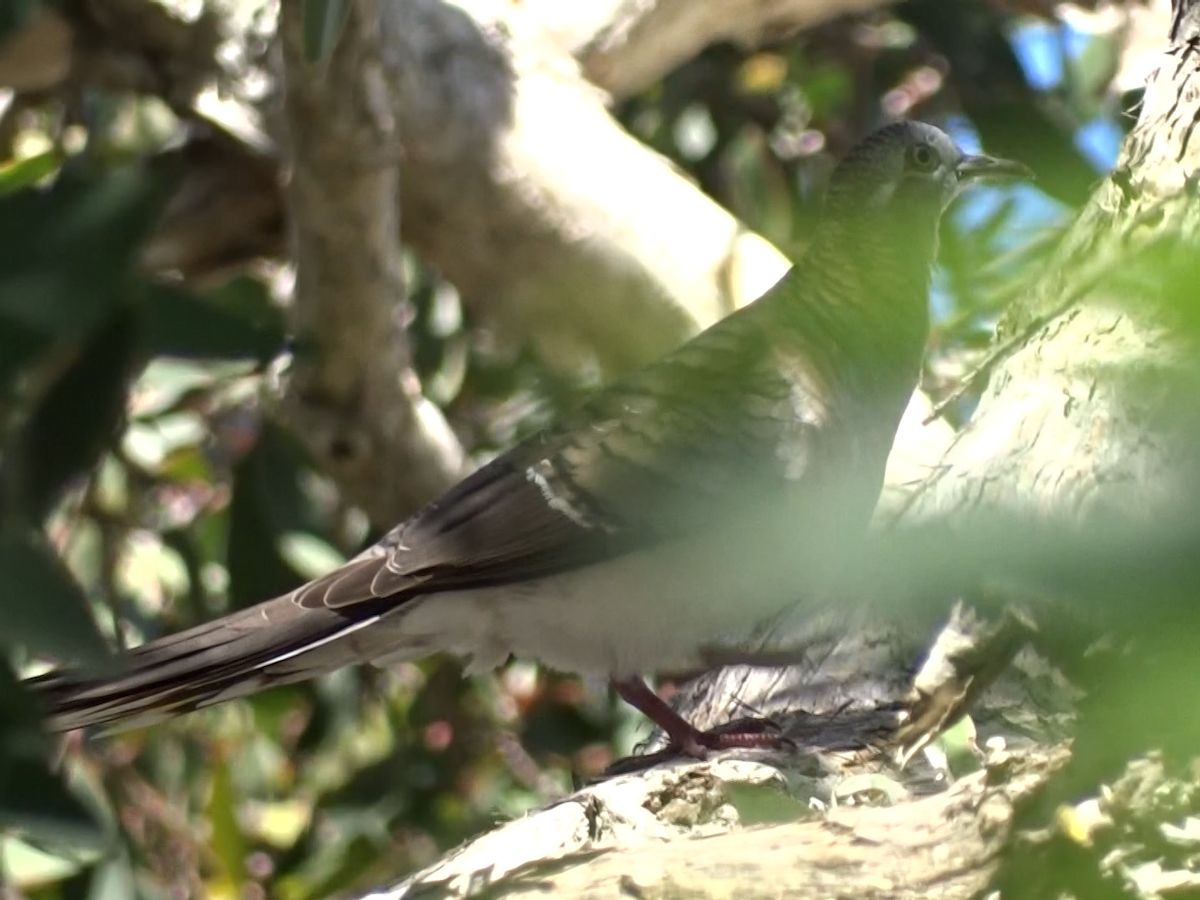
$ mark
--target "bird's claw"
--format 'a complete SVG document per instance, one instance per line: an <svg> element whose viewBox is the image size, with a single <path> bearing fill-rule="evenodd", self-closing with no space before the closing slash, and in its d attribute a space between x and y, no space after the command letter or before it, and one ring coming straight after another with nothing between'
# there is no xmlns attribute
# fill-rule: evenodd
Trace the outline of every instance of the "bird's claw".
<svg viewBox="0 0 1200 900"><path fill-rule="evenodd" d="M796 743L784 735L778 723L766 718L748 717L728 722L704 731L694 728L672 736L665 747L655 752L627 757L614 762L604 772L605 777L638 772L682 756L701 761L707 759L709 752L736 749L790 750L796 747Z"/></svg>
<svg viewBox="0 0 1200 900"><path fill-rule="evenodd" d="M697 739L698 748L702 753L707 750L744 749L794 749L795 743L783 734L779 724L770 719L757 717L745 717L715 727L706 731L697 731L691 736ZM680 751L694 756L687 745L680 745ZM704 759L705 755L700 755L695 758Z"/></svg>

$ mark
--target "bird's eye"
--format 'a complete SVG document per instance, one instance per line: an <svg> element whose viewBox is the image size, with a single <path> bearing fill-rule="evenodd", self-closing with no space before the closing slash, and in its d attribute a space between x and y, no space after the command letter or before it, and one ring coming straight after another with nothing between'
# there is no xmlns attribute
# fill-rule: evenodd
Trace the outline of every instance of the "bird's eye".
<svg viewBox="0 0 1200 900"><path fill-rule="evenodd" d="M919 143L912 146L909 151L909 165L917 171L928 172L935 170L938 165L938 157L932 147L925 143Z"/></svg>

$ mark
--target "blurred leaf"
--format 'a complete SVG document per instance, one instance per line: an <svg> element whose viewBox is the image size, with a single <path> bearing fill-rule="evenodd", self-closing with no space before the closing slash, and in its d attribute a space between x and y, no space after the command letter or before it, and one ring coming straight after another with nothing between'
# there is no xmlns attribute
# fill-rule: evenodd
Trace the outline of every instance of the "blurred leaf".
<svg viewBox="0 0 1200 900"><path fill-rule="evenodd" d="M21 756L39 755L50 748L49 738L43 733L38 709L28 689L20 683L7 663L0 660L0 709L3 713L0 717L0 761ZM0 791L0 800L5 794Z"/></svg>
<svg viewBox="0 0 1200 900"><path fill-rule="evenodd" d="M327 61L335 48L349 15L349 0L304 0L303 9L303 46L305 58L312 64L321 64Z"/></svg>
<svg viewBox="0 0 1200 900"><path fill-rule="evenodd" d="M852 99L854 92L854 84L849 72L838 66L823 66L806 74L802 84L804 95L815 119L823 119L832 115L834 111L844 106Z"/></svg>
<svg viewBox="0 0 1200 900"><path fill-rule="evenodd" d="M202 451L195 445L172 450L163 459L158 469L158 475L166 480L183 482L194 481L209 483L214 480L213 467Z"/></svg>
<svg viewBox="0 0 1200 900"><path fill-rule="evenodd" d="M983 763L982 756L976 745L976 727L970 716L965 716L939 736L936 742L945 754L947 766L957 779L981 768Z"/></svg>
<svg viewBox="0 0 1200 900"><path fill-rule="evenodd" d="M25 25L38 6L38 0L4 0L0 5L0 41L6 40L11 34Z"/></svg>
<svg viewBox="0 0 1200 900"><path fill-rule="evenodd" d="M728 801L737 811L740 824L744 827L756 825L794 822L815 815L807 803L790 795L776 786L761 784L728 783L723 790Z"/></svg>
<svg viewBox="0 0 1200 900"><path fill-rule="evenodd" d="M162 181L130 168L94 180L63 174L49 190L27 190L0 197L0 318L45 334L78 337L100 324L126 288L137 250L157 216L164 193Z"/></svg>
<svg viewBox="0 0 1200 900"><path fill-rule="evenodd" d="M196 413L186 412L175 412L161 415L149 421L136 422L127 429L122 445L129 458L147 470L158 472L171 454L181 450L194 449L203 444L209 433L204 419Z"/></svg>
<svg viewBox="0 0 1200 900"><path fill-rule="evenodd" d="M218 306L260 325L272 325L282 331L286 331L282 311L272 299L271 294L266 283L260 279L243 275L233 277L219 286L206 290L204 296Z"/></svg>
<svg viewBox="0 0 1200 900"><path fill-rule="evenodd" d="M72 478L91 470L116 437L125 411L128 387L136 371L138 359L137 335L133 310L126 307L110 316L106 324L89 337L67 370L44 392L16 438L16 447L5 457L5 498L33 521L40 521L60 498Z"/></svg>
<svg viewBox="0 0 1200 900"><path fill-rule="evenodd" d="M0 617L5 626L0 631L0 646L22 646L32 653L101 669L111 662L107 644L100 635L88 610L85 597L60 560L41 534L10 527L0 533Z"/></svg>
<svg viewBox="0 0 1200 900"><path fill-rule="evenodd" d="M9 397L14 393L18 378L24 368L51 344L51 340L48 336L16 323L5 322L0 329L0 396ZM4 276L0 272L0 281Z"/></svg>
<svg viewBox="0 0 1200 900"><path fill-rule="evenodd" d="M250 359L265 363L284 346L285 335L278 322L267 325L256 323L232 309L173 286L154 285L147 296L147 334L150 351L154 354L189 359Z"/></svg>
<svg viewBox="0 0 1200 900"><path fill-rule="evenodd" d="M301 872L280 880L277 884L278 896L283 900L312 900L344 893L354 886L369 880L369 867L380 861L381 849L378 843L359 834L348 841L343 834L331 840L323 841L310 856Z"/></svg>
<svg viewBox="0 0 1200 900"><path fill-rule="evenodd" d="M34 889L64 880L79 872L79 863L46 853L16 838L0 836L0 869L16 888L25 890Z"/></svg>
<svg viewBox="0 0 1200 900"><path fill-rule="evenodd" d="M11 162L0 167L0 196L11 194L19 190L33 187L57 171L61 165L61 160L57 150L48 150L41 153Z"/></svg>
<svg viewBox="0 0 1200 900"><path fill-rule="evenodd" d="M185 564L178 552L160 539L158 535L147 531L142 533L128 543L117 574L117 587L122 595L145 598L154 603L154 599L164 595L170 597L185 595L189 589L189 575Z"/></svg>
<svg viewBox="0 0 1200 900"><path fill-rule="evenodd" d="M158 358L150 361L134 388L134 394L131 400L131 415L136 418L147 418L160 415L169 410L193 392L201 392L212 386L215 380L212 366L206 366L190 361L174 358Z"/></svg>
<svg viewBox="0 0 1200 900"><path fill-rule="evenodd" d="M139 895L129 857L123 852L97 866L92 877L86 900L131 900Z"/></svg>
<svg viewBox="0 0 1200 900"><path fill-rule="evenodd" d="M279 536L288 531L301 529L309 524L305 509L307 502L300 488L301 456L290 439L275 426L266 424L256 445L235 467L233 493L230 510L226 562L230 577L229 592L231 607L240 609L287 591L302 581L282 556L278 543Z"/></svg>
<svg viewBox="0 0 1200 900"><path fill-rule="evenodd" d="M786 58L778 53L761 52L755 54L744 61L738 69L736 76L739 89L746 93L773 94L783 85L788 74L788 63Z"/></svg>
<svg viewBox="0 0 1200 900"><path fill-rule="evenodd" d="M49 757L50 741L42 731L40 717L32 698L6 665L0 664L0 831L11 830L37 843L96 849L102 847L106 840L103 830L80 802L48 768L45 761ZM15 851L31 869L33 864L25 849L2 844L5 860Z"/></svg>
<svg viewBox="0 0 1200 900"><path fill-rule="evenodd" d="M211 767L211 791L205 814L211 830L210 846L221 863L219 874L206 882L207 895L216 898L229 898L233 900L241 895L241 885L245 875L245 862L248 850L237 819L237 793L233 786L228 760L223 758Z"/></svg>
<svg viewBox="0 0 1200 900"><path fill-rule="evenodd" d="M795 204L785 172L769 158L766 143L756 136L739 136L729 147L729 165L739 181L740 194L737 198L738 211L748 224L779 245L786 246L792 237Z"/></svg>
<svg viewBox="0 0 1200 900"><path fill-rule="evenodd" d="M302 477L307 470L307 461L294 436L289 432L269 421L265 421L254 451L258 454L259 498L274 535L278 536L290 531L319 529L321 519L301 484Z"/></svg>
<svg viewBox="0 0 1200 900"><path fill-rule="evenodd" d="M881 772L863 772L840 779L834 788L831 799L834 805L851 800L864 800L874 805L886 804L893 805L902 801L908 796L906 788L894 779Z"/></svg>
<svg viewBox="0 0 1200 900"><path fill-rule="evenodd" d="M539 758L552 754L568 757L586 745L607 740L610 734L610 728L603 718L590 715L577 705L560 703L550 694L533 703L523 710L519 734L522 746ZM639 728L644 724L643 720L633 719Z"/></svg>
<svg viewBox="0 0 1200 900"><path fill-rule="evenodd" d="M1118 29L1110 34L1092 33L1087 35L1086 43L1078 54L1064 53L1062 60L1067 90L1077 121L1085 122L1104 112L1104 101L1115 77L1120 69L1125 43L1124 37ZM1079 30L1081 36L1087 33Z"/></svg>
<svg viewBox="0 0 1200 900"><path fill-rule="evenodd" d="M273 847L286 849L294 846L312 822L313 805L310 800L299 797L281 801L250 803L244 811L248 832L254 839Z"/></svg>
<svg viewBox="0 0 1200 900"><path fill-rule="evenodd" d="M282 556L292 567L306 579L315 579L332 571L345 563L346 559L344 555L329 543L314 535L305 532L291 531L280 536L279 545Z"/></svg>

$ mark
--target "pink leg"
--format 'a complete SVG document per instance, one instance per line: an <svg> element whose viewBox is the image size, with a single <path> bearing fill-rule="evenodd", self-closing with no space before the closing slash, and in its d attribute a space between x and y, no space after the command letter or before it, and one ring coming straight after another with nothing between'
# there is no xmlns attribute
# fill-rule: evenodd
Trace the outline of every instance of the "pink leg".
<svg viewBox="0 0 1200 900"><path fill-rule="evenodd" d="M652 755L657 759L681 753L696 759L705 759L709 750L737 748L778 748L789 743L767 719L741 719L708 731L700 731L680 716L639 678L612 680L613 687L621 698L645 715L665 732L669 739L669 747L661 754Z"/></svg>

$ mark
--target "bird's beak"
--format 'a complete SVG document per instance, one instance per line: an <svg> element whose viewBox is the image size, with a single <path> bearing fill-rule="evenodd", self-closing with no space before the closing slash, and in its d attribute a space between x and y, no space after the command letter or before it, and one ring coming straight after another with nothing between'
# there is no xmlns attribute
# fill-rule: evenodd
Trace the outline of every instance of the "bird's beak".
<svg viewBox="0 0 1200 900"><path fill-rule="evenodd" d="M1015 161L982 155L967 155L957 164L956 171L960 182L973 182L989 180L1014 178L1021 179L1032 179L1035 175L1026 165Z"/></svg>

